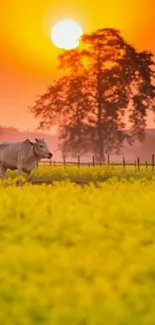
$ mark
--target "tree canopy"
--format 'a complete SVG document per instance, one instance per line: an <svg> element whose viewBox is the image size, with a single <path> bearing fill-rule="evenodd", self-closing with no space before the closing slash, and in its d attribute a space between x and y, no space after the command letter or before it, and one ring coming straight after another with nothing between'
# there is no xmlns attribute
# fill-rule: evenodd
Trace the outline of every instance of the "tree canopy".
<svg viewBox="0 0 155 325"><path fill-rule="evenodd" d="M147 113L150 110L154 111L155 107L155 87L153 84L154 76L154 68L153 53L146 51L138 51L124 40L119 31L114 29L105 28L88 35L82 35L80 46L74 50L64 51L59 55L59 69L63 70L63 75L60 79L53 81L47 92L38 98L31 110L35 117L40 118L39 128L50 128L51 126L58 125L62 151L74 154L80 153L93 152L99 160L104 161L105 157L105 153L119 152L125 139L131 144L137 138L142 140L145 133ZM127 117L130 124L130 130L127 130L126 125Z"/></svg>

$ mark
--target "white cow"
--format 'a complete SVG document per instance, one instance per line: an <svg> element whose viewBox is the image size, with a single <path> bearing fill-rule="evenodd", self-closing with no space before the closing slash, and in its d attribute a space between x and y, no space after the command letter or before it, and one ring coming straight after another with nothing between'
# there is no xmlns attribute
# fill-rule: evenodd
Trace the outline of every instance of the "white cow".
<svg viewBox="0 0 155 325"><path fill-rule="evenodd" d="M4 178L6 173L7 168L8 169L13 170L17 169L19 176L23 170L27 175L27 180L30 181L32 177L31 172L37 165L39 160L42 158L46 158L50 159L53 155L52 154L49 150L47 145L43 139L38 139L36 138L34 143L27 139L25 141L17 142L4 142L0 144L0 178Z"/></svg>

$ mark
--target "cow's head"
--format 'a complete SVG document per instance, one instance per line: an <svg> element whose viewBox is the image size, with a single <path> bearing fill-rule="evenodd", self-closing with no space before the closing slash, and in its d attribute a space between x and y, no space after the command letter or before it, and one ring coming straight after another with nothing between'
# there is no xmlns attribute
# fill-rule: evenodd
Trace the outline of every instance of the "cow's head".
<svg viewBox="0 0 155 325"><path fill-rule="evenodd" d="M41 159L42 158L48 158L48 159L52 158L53 154L50 152L48 147L44 140L45 139L39 139L35 138L34 149L37 156L37 157Z"/></svg>

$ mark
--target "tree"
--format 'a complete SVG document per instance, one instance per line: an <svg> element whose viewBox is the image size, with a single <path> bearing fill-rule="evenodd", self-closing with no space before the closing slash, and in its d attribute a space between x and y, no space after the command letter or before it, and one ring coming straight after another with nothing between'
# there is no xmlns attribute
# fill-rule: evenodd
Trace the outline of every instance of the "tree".
<svg viewBox="0 0 155 325"><path fill-rule="evenodd" d="M140 52L136 51L133 46L126 42L117 30L111 29L101 29L89 35L84 35L82 38L80 48L68 51L63 51L59 58L60 63L59 68L65 70L65 76L58 80L48 89L47 93L40 97L31 110L34 115L41 118L41 122L40 127L48 127L55 124L59 124L63 150L70 151L76 153L91 151L102 161L105 159L105 152L119 152L125 138L131 145L136 137L143 139L145 130L147 111L154 109L155 88L152 83L154 76L154 71L150 68L154 65L152 53L144 51ZM127 112L131 126L130 133L126 131L126 124L124 119Z"/></svg>

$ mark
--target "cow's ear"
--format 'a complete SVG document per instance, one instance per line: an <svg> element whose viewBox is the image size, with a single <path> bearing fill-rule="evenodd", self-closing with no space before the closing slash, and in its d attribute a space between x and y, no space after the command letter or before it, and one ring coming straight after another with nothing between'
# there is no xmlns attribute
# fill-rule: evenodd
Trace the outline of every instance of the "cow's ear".
<svg viewBox="0 0 155 325"><path fill-rule="evenodd" d="M34 142L30 141L30 139L26 139L26 142L31 143L29 144L33 145L33 143Z"/></svg>

